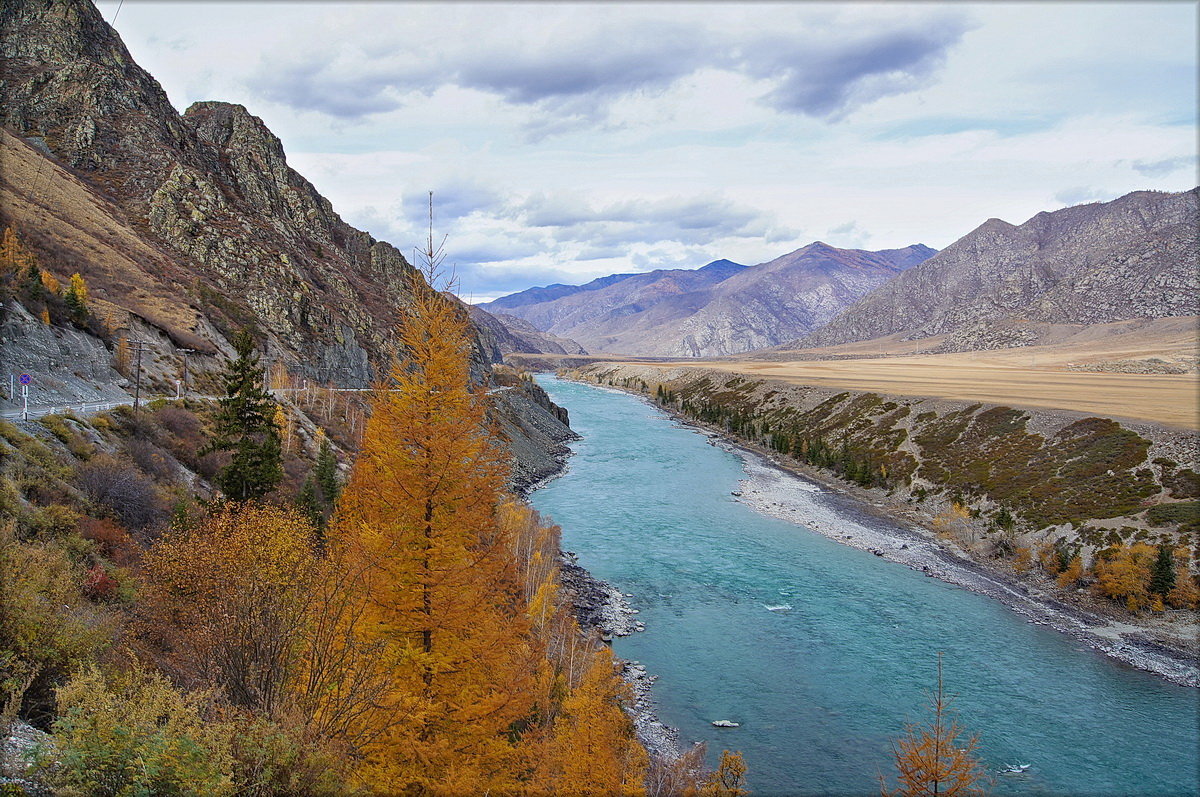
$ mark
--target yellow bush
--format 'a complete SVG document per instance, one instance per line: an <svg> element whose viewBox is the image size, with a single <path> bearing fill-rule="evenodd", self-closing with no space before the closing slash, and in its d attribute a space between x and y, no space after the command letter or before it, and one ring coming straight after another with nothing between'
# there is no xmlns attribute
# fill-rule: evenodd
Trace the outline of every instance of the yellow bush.
<svg viewBox="0 0 1200 797"><path fill-rule="evenodd" d="M0 703L14 707L26 689L51 683L82 662L93 659L109 645L116 625L111 617L82 598L79 587L83 576L72 564L63 548L56 544L38 546L20 542L9 525L0 529L0 649Z"/></svg>
<svg viewBox="0 0 1200 797"><path fill-rule="evenodd" d="M57 795L133 794L218 796L233 793L232 762L224 725L205 722L201 712L208 695L179 693L161 676L133 663L127 671L107 678L92 664L83 669L58 690L60 716L53 725L54 749L43 752L39 765Z"/></svg>

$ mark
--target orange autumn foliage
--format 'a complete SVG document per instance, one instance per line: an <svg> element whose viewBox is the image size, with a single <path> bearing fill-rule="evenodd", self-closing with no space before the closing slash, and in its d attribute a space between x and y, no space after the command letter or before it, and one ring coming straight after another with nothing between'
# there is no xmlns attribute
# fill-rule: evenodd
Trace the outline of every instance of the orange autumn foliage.
<svg viewBox="0 0 1200 797"><path fill-rule="evenodd" d="M394 364L386 389L377 390L353 473L343 492L329 532L329 558L352 597L331 655L350 645L374 650L370 665L388 683L342 732L358 742L357 783L369 791L423 794L638 794L646 771L646 756L624 711L627 694L607 650L580 632L558 582L558 530L506 494L504 456L486 425L486 391L470 385L468 325L460 307L418 285L412 315L398 330L405 357Z"/></svg>
<svg viewBox="0 0 1200 797"><path fill-rule="evenodd" d="M642 782L647 764L647 753L630 734L630 722L619 706L626 700L626 687L616 674L611 653L603 648L589 653L581 683L571 691L562 704L562 711L555 721L536 780L539 788L555 794L584 795L635 795L644 793Z"/></svg>
<svg viewBox="0 0 1200 797"><path fill-rule="evenodd" d="M965 738L951 707L953 697L945 695L943 689L941 656L939 652L937 689L930 697L931 719L925 723L909 723L902 737L892 745L899 786L894 790L888 790L881 775L881 794L885 797L925 797L930 794L948 797L965 797L985 794L983 787L987 779L986 771L977 756L978 737L974 735Z"/></svg>
<svg viewBox="0 0 1200 797"><path fill-rule="evenodd" d="M1082 558L1078 555L1071 558L1066 569L1059 573L1057 577L1057 583L1060 588L1068 588L1073 586L1083 577L1084 573Z"/></svg>
<svg viewBox="0 0 1200 797"><path fill-rule="evenodd" d="M282 710L289 684L300 673L317 586L328 579L328 567L312 553L312 527L297 513L270 506L249 505L238 507L220 507L194 524L173 530L146 553L144 571L148 583L143 637L161 647L163 664L185 682L218 685L230 702L270 717Z"/></svg>
<svg viewBox="0 0 1200 797"><path fill-rule="evenodd" d="M1131 612L1148 605L1148 589L1152 566L1157 554L1155 547L1142 543L1129 546L1119 545L1102 553L1095 562L1096 590L1103 596L1124 602Z"/></svg>
<svg viewBox="0 0 1200 797"><path fill-rule="evenodd" d="M701 784L700 797L743 797L750 793L745 785L745 775L747 768L740 752L732 752L724 749L717 769Z"/></svg>
<svg viewBox="0 0 1200 797"><path fill-rule="evenodd" d="M365 641L380 641L387 648L379 663L391 670L392 686L380 699L379 714L404 717L366 747L360 772L364 785L398 791L458 794L513 790L522 774L518 740L508 730L529 716L533 702L534 651L528 640L529 623L506 529L496 521L505 475L501 453L485 426L485 392L469 386L467 325L464 315L445 298L427 290L416 290L414 312L398 331L406 358L394 364L387 390L378 391L363 439L361 453L342 498L329 536L337 556L352 573L364 606L364 620L356 632Z"/></svg>

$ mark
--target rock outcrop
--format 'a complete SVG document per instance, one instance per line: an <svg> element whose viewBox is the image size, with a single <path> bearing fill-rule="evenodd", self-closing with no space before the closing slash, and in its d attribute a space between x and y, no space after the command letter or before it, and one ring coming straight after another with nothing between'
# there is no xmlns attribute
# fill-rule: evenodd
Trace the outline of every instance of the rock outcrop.
<svg viewBox="0 0 1200 797"><path fill-rule="evenodd" d="M1178 193L1138 191L1107 203L1093 203L1039 214L1018 227L992 218L938 254L876 290L796 345L814 347L840 344L900 333L908 340L944 334L959 335L949 348L958 349L976 339L990 346L1009 337L1018 346L1029 337L1009 322L1018 320L1056 323L1093 324L1133 319L1196 315L1200 310L1197 259L1200 254L1200 189Z"/></svg>
<svg viewBox="0 0 1200 797"><path fill-rule="evenodd" d="M484 305L489 311L512 313L542 329L577 340L589 350L646 356L700 357L738 353L779 344L820 326L862 295L935 252L921 245L880 252L840 249L818 242L766 263L748 268L722 259L696 270L664 270L632 275L612 275L581 286L553 286L533 289Z"/></svg>

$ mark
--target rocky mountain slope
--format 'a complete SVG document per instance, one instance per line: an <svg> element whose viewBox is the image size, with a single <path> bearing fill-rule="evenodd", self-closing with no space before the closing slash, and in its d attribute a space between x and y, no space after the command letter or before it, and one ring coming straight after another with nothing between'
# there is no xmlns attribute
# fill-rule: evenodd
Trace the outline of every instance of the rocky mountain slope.
<svg viewBox="0 0 1200 797"><path fill-rule="evenodd" d="M96 312L112 331L144 338L153 348L149 358L165 374L181 368L183 349L195 350L188 365L197 373L219 369L233 329L248 326L271 361L308 380L350 387L368 386L394 352L393 329L409 307L413 290L425 290L423 279L396 248L346 224L309 181L288 166L281 142L243 106L219 102L196 102L181 115L171 105L159 84L133 61L119 37L89 0L7 0L0 10L0 150L0 224L13 227L47 270L62 280L77 270L87 279ZM501 349L491 330L478 327L472 358L476 377L483 380Z"/></svg>
<svg viewBox="0 0 1200 797"><path fill-rule="evenodd" d="M473 324L478 328L491 334L501 355L505 356L515 353L574 355L587 353L579 344L572 340L540 331L529 322L519 317L503 313L490 313L478 306L472 305L469 310Z"/></svg>
<svg viewBox="0 0 1200 797"><path fill-rule="evenodd" d="M878 252L840 249L817 242L771 261L749 268L721 260L696 270L657 271L638 275L613 275L568 292L565 285L534 289L497 300L486 307L505 310L555 334L570 336L592 351L607 351L627 354L695 357L736 353L776 345L818 327L865 293L935 253L922 245Z"/></svg>
<svg viewBox="0 0 1200 797"><path fill-rule="evenodd" d="M1200 284L1197 272L1199 208L1198 189L1179 193L1138 191L1107 203L1095 203L1040 213L1018 227L993 218L933 257L872 292L822 328L798 342L799 346L818 347L899 334L907 340L945 334L953 336L946 345L957 350L1029 343L1023 339L1010 341L1012 320L1089 324L1144 318L1197 315Z"/></svg>
<svg viewBox="0 0 1200 797"><path fill-rule="evenodd" d="M413 270L397 249L347 225L309 182L288 166L280 140L242 106L216 102L196 103L180 116L155 80L134 63L119 38L88 0L13 0L1 12L4 81L0 86L4 124L115 205L138 236L167 255L165 282L184 289L199 312L231 324L250 317L296 356L296 365L319 379L362 384L374 376L368 362L380 352L406 302ZM205 329L182 329L204 336Z"/></svg>

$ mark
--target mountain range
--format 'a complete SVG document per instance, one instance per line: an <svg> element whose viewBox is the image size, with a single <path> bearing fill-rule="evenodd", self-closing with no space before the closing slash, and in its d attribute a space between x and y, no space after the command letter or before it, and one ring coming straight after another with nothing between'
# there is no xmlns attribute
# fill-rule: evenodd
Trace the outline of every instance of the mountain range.
<svg viewBox="0 0 1200 797"><path fill-rule="evenodd" d="M940 335L956 336L950 348L989 347L1012 321L1024 320L1065 324L1093 324L1144 318L1197 315L1200 290L1197 269L1200 256L1200 188L1178 193L1139 190L1106 203L1093 203L1039 213L1018 227L993 217L931 258L871 292L821 328L793 344L797 348L826 346L896 335L908 340Z"/></svg>
<svg viewBox="0 0 1200 797"><path fill-rule="evenodd" d="M1031 344L1046 324L1088 325L1147 318L1200 315L1198 265L1200 261L1200 188L1184 192L1136 191L1109 202L1097 202L1041 213L1017 226L993 217L940 252L921 245L875 252L836 248L819 241L763 264L747 267L723 259L696 270L661 270L638 274L613 274L579 286L554 285L529 289L482 305L487 309L520 317L540 329L575 340L594 353L696 357L728 355L769 348L783 350L811 349L893 336L906 340L938 337L934 350L951 351Z"/></svg>
<svg viewBox="0 0 1200 797"><path fill-rule="evenodd" d="M580 342L590 352L687 357L726 355L777 345L816 329L866 293L936 253L919 243L902 249L875 252L838 248L819 241L770 261L749 267L721 259L694 270L676 269L607 276L580 286L555 285L530 289L481 305L486 310L520 317L542 330Z"/></svg>

